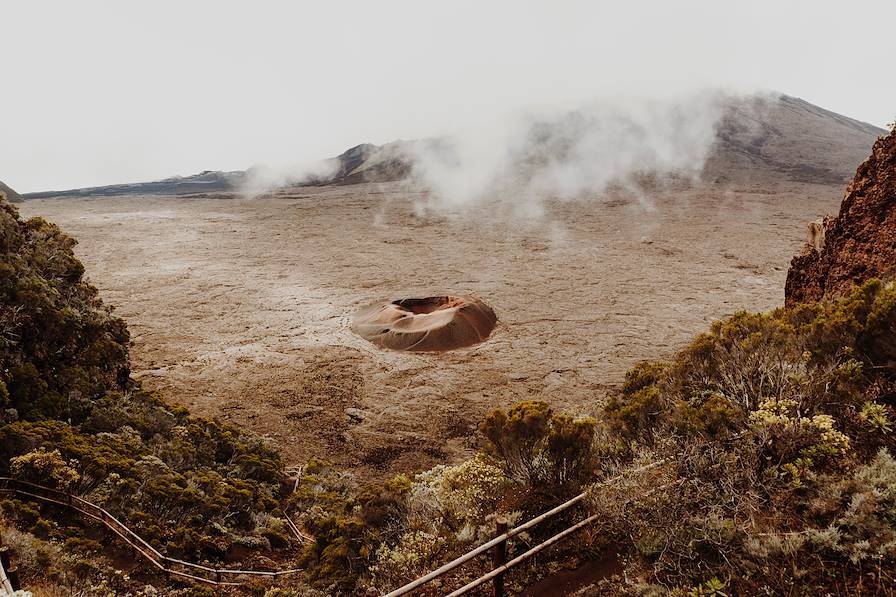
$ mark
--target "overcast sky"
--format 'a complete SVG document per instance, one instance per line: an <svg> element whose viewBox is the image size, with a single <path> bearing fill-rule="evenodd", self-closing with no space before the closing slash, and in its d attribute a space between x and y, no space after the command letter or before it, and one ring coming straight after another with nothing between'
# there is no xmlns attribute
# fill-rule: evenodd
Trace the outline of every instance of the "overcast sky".
<svg viewBox="0 0 896 597"><path fill-rule="evenodd" d="M236 170L256 164L284 165L334 155L355 144L437 135L520 108L570 105L593 98L669 95L702 87L780 90L843 114L881 126L896 117L896 80L893 76L895 1L708 1L474 2L378 1L340 2L128 2L0 0L0 78L0 179L21 192L146 180L209 169Z"/></svg>

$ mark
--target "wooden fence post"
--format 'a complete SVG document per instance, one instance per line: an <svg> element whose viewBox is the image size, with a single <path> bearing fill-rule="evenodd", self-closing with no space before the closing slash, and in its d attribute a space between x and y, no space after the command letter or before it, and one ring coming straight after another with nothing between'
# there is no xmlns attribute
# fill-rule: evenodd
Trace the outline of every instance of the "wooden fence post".
<svg viewBox="0 0 896 597"><path fill-rule="evenodd" d="M494 569L506 563L507 551L507 540L505 539L496 545L493 552L493 561ZM504 597L504 572L495 576L493 586L493 597ZM506 518L502 517L498 517L496 521L496 536L500 536L508 531L508 522Z"/></svg>
<svg viewBox="0 0 896 597"><path fill-rule="evenodd" d="M2 546L0 549L0 564L4 569L8 569L10 566L10 546Z"/></svg>
<svg viewBox="0 0 896 597"><path fill-rule="evenodd" d="M21 589L21 585L17 566L14 566L7 569L6 573L13 591L17 591Z"/></svg>

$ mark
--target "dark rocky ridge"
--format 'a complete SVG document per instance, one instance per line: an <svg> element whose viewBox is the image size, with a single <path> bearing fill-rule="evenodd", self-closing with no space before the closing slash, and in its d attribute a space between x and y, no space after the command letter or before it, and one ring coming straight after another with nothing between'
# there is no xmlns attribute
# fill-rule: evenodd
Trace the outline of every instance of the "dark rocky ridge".
<svg viewBox="0 0 896 597"><path fill-rule="evenodd" d="M412 175L413 161L409 154L409 142L397 141L382 146L366 143L351 148L340 155L325 162L332 173L326 176L310 177L304 180L302 184L309 185L328 184L347 185L368 182L386 182L405 179Z"/></svg>
<svg viewBox="0 0 896 597"><path fill-rule="evenodd" d="M785 299L787 305L843 296L855 285L873 277L889 277L896 266L896 127L890 134L881 138L874 144L871 155L859 167L853 181L848 187L838 215L826 217L820 227L815 227L815 242L807 243L802 252L793 258L786 282Z"/></svg>

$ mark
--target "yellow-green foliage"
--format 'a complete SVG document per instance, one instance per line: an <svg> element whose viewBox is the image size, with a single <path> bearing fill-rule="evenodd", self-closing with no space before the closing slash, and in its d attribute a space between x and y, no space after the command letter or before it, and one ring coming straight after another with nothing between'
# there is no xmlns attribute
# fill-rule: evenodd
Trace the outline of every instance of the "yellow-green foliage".
<svg viewBox="0 0 896 597"><path fill-rule="evenodd" d="M816 422L822 426L827 415L849 429L860 420L885 427L888 406L867 400L874 386L888 387L896 357L893 348L896 319L896 288L872 279L844 300L758 314L739 312L727 320L715 323L710 332L700 336L669 364L642 363L630 372L622 389L608 400L605 411L609 427L625 437L652 443L655 433L673 430L686 436L695 434L717 438L745 429L748 417L769 400L787 401L800 418L810 421L816 414L823 417ZM863 437L860 447L870 453L888 442L882 435Z"/></svg>
<svg viewBox="0 0 896 597"><path fill-rule="evenodd" d="M431 520L438 520L457 531L467 524L479 524L486 515L493 513L504 494L511 486L511 482L502 469L492 463L481 453L457 465L451 466L441 465L417 475L411 489L412 497L417 501L428 506L426 516Z"/></svg>
<svg viewBox="0 0 896 597"><path fill-rule="evenodd" d="M892 586L896 530L896 476L893 471L892 411L896 397L896 288L873 279L842 300L759 314L741 312L714 325L667 364L641 364L630 372L622 389L608 400L602 417L610 429L643 450L645 446L674 459L673 483L655 496L633 499L627 508L608 509L606 526L633 540L648 573L668 586L691 587L691 595L723 590L704 579L725 578L729 594L785 594L798 585L805 594L855 593L867 583Z"/></svg>
<svg viewBox="0 0 896 597"><path fill-rule="evenodd" d="M394 543L402 533L402 521L405 515L406 501L411 485L410 478L400 475L381 484L358 485L352 476L339 471L323 461L313 460L306 467L298 481L297 491L290 497L289 506L296 511L299 521L315 538L302 552L300 560L311 580L332 594L353 594L360 577L374 560L376 551L385 543Z"/></svg>
<svg viewBox="0 0 896 597"><path fill-rule="evenodd" d="M595 430L595 420L590 418L575 419L567 415L554 415L548 403L541 401L525 401L517 404L506 411L498 409L489 414L479 427L489 442L490 452L496 456L510 478L551 495L562 495L576 489L592 471L592 451L591 444Z"/></svg>
<svg viewBox="0 0 896 597"><path fill-rule="evenodd" d="M77 461L66 462L58 450L47 451L45 447L41 447L36 450L23 455L11 458L9 467L12 475L35 483L47 485L64 490L68 489L79 480L80 476L72 465L77 466Z"/></svg>
<svg viewBox="0 0 896 597"><path fill-rule="evenodd" d="M378 587L393 587L425 574L431 569L438 566L442 558L449 553L446 549L448 541L446 537L437 533L417 530L404 533L395 545L382 545L376 552L375 563L370 566L369 572L371 576L372 583Z"/></svg>
<svg viewBox="0 0 896 597"><path fill-rule="evenodd" d="M605 407L606 418L611 430L627 439L633 440L637 439L650 443L653 439L654 430L665 410L659 386L667 372L668 366L663 363L641 362L626 374L625 381L619 393L610 396Z"/></svg>
<svg viewBox="0 0 896 597"><path fill-rule="evenodd" d="M893 429L893 423L891 415L891 408L883 404L866 400L858 416L876 430L885 433L890 433Z"/></svg>

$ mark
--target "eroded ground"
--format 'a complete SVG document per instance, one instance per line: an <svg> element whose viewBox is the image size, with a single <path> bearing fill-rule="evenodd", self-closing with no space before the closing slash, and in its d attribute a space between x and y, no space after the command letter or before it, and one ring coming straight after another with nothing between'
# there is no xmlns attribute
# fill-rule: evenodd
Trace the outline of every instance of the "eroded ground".
<svg viewBox="0 0 896 597"><path fill-rule="evenodd" d="M837 209L841 187L807 186L760 192L714 187L653 193L648 199L605 198L549 205L543 217L523 218L500 206L479 207L456 214L415 215L420 194L400 184L301 189L256 199L225 197L131 197L27 201L20 209L25 216L44 215L80 240L77 252L103 296L130 325L135 376L201 415L217 415L270 437L291 465L319 455L371 477L459 458L476 447L475 426L488 410L528 398L542 398L572 413L590 413L635 361L669 355L714 320L741 308L760 310L781 305L788 261L804 240L806 222ZM385 352L351 334L350 314L375 300L444 294L478 294L494 308L501 320L488 342L470 349L435 355Z"/></svg>

